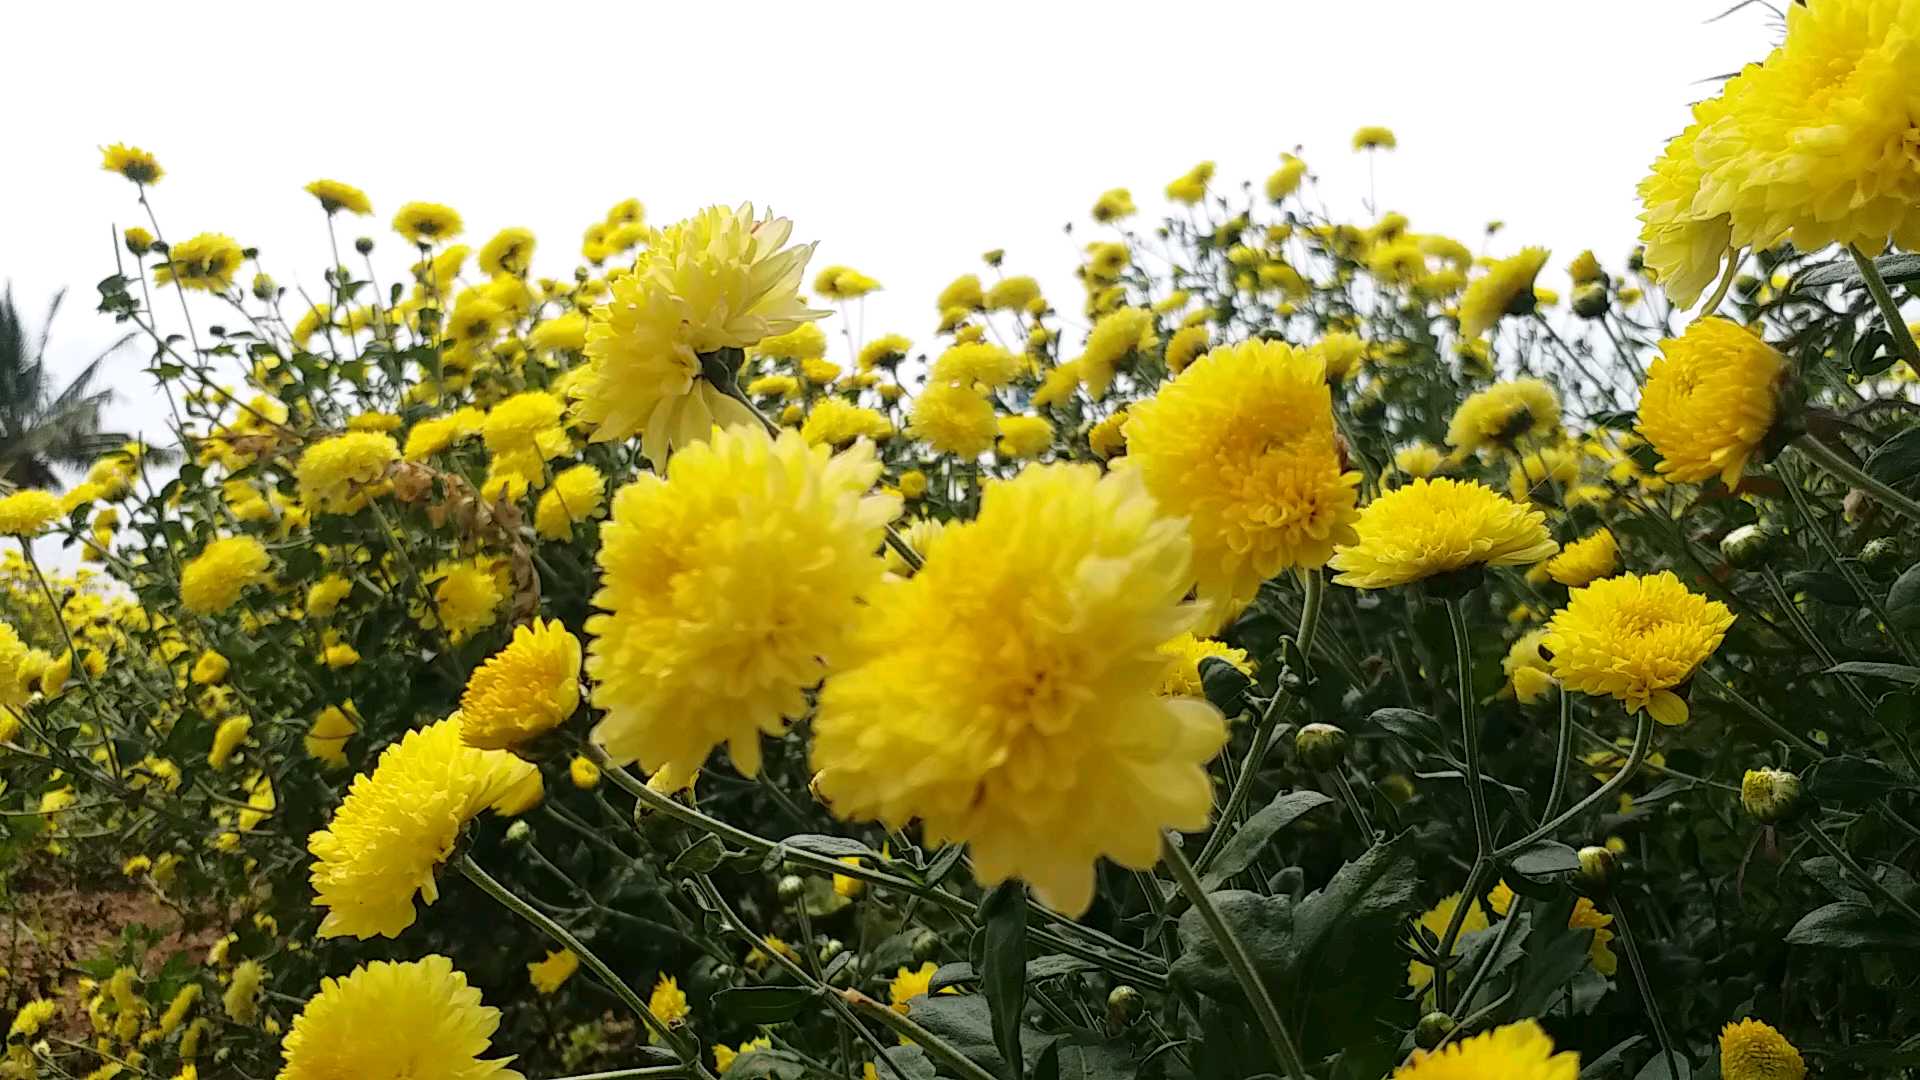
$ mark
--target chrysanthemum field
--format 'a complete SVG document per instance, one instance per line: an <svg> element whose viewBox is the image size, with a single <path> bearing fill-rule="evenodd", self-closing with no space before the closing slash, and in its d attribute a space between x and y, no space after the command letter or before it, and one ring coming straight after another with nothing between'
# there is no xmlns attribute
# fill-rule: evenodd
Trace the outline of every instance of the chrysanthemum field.
<svg viewBox="0 0 1920 1080"><path fill-rule="evenodd" d="M1124 187L1098 194L1071 230L1083 292L1049 297L1031 268L991 251L926 304L924 323L865 333L860 311L888 268L817 265L805 222L725 204L658 221L635 199L592 217L579 246L325 178L284 199L331 246L323 296L276 285L272 253L170 220L164 148L105 147L134 213L98 283L99 310L141 341L175 438L108 448L82 478L0 494L0 1005L9 1078L884 1080L1527 1080L1909 1076L1920 1070L1920 483L1920 353L1905 314L1920 276L1920 0L1814 0L1789 7L1781 46L1721 83L1646 174L1640 247L1599 255L1428 233L1398 214L1331 220L1310 160L1284 153L1248 183L1200 163L1165 185L1174 213L1151 221ZM48 916L46 897L105 898L139 915L101 928ZM1362 127L1351 152L1391 158L1392 130Z"/></svg>

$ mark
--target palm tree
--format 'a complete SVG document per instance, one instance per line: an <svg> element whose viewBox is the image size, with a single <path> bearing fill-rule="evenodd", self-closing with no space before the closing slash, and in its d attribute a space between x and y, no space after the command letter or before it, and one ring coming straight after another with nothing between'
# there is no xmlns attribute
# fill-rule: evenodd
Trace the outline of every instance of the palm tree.
<svg viewBox="0 0 1920 1080"><path fill-rule="evenodd" d="M128 434L100 431L100 410L113 397L112 390L89 390L103 360L132 337L131 333L94 358L57 394L51 391L45 360L48 332L65 292L55 294L37 340L32 340L13 300L10 284L0 302L0 491L20 486L56 487L61 484L53 466L84 468L95 458L128 442Z"/></svg>

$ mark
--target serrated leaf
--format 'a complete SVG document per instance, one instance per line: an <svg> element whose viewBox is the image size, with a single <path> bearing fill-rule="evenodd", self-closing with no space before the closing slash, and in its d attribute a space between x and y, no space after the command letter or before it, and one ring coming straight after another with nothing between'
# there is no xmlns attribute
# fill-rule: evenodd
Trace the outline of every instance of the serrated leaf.
<svg viewBox="0 0 1920 1080"><path fill-rule="evenodd" d="M1518 873L1535 877L1572 872L1579 869L1579 857L1577 852L1569 846L1550 840L1542 840L1516 853L1511 861L1512 868Z"/></svg>
<svg viewBox="0 0 1920 1080"><path fill-rule="evenodd" d="M729 986L714 994L712 1001L721 1012L746 1024L758 1026L787 1022L800 1014L817 995L809 986Z"/></svg>
<svg viewBox="0 0 1920 1080"><path fill-rule="evenodd" d="M1825 759L1808 768L1804 775L1807 791L1821 802L1839 806L1856 806L1869 803L1890 792L1912 787L1912 783L1881 762L1854 755L1843 755Z"/></svg>
<svg viewBox="0 0 1920 1080"><path fill-rule="evenodd" d="M1248 820L1221 848L1202 879L1203 891L1213 891L1251 866L1278 833L1303 816L1321 806L1332 804L1334 800L1318 791L1302 789L1280 794Z"/></svg>
<svg viewBox="0 0 1920 1080"><path fill-rule="evenodd" d="M1026 969L1027 903L1024 883L1017 879L1011 879L994 888L983 901L980 911L984 940L982 955L982 990L988 1002L995 1044L1004 1062L1017 1063L1023 1060L1020 1031L1026 996ZM1008 1080L1022 1080L1017 1068Z"/></svg>
<svg viewBox="0 0 1920 1080"><path fill-rule="evenodd" d="M1860 272L1852 257L1847 257L1804 270L1792 280L1790 291L1839 284L1853 285L1863 283ZM1889 285L1920 280L1920 256L1897 253L1881 256L1874 260L1875 268Z"/></svg>
<svg viewBox="0 0 1920 1080"><path fill-rule="evenodd" d="M676 875L687 874L708 873L719 867L726 857L725 847L716 836L708 834L684 850L669 863L668 871Z"/></svg>
<svg viewBox="0 0 1920 1080"><path fill-rule="evenodd" d="M1786 935L1786 943L1794 945L1855 950L1903 950L1920 949L1920 928L1895 915L1882 915L1866 904L1852 901L1839 901L1814 910L1801 918Z"/></svg>
<svg viewBox="0 0 1920 1080"><path fill-rule="evenodd" d="M1402 708L1383 708L1375 711L1367 718L1366 725L1380 728L1408 743L1437 748L1444 745L1444 739L1437 720L1433 717L1415 710Z"/></svg>
<svg viewBox="0 0 1920 1080"><path fill-rule="evenodd" d="M857 857L877 858L877 853L860 841L823 834L800 834L786 838L780 842L787 848L835 858Z"/></svg>
<svg viewBox="0 0 1920 1080"><path fill-rule="evenodd" d="M1824 674L1845 675L1883 679L1911 686L1920 686L1920 667L1886 663L1862 661L1846 661L1825 669Z"/></svg>

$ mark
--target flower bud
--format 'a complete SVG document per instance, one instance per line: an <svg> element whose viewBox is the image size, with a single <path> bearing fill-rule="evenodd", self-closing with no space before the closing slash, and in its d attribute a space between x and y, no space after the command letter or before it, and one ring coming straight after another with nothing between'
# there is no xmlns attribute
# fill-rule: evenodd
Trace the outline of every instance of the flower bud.
<svg viewBox="0 0 1920 1080"><path fill-rule="evenodd" d="M1741 802L1747 813L1762 824L1771 825L1789 820L1802 805L1802 790L1799 777L1791 772L1770 767L1746 771L1741 786Z"/></svg>
<svg viewBox="0 0 1920 1080"><path fill-rule="evenodd" d="M1610 295L1606 286L1599 281L1579 286L1574 290L1572 304L1573 309L1578 316L1588 319L1596 319L1602 317L1608 311L1610 304Z"/></svg>
<svg viewBox="0 0 1920 1080"><path fill-rule="evenodd" d="M837 939L829 938L822 943L819 949L819 960L824 965L846 950L845 943Z"/></svg>
<svg viewBox="0 0 1920 1080"><path fill-rule="evenodd" d="M532 840L534 835L532 827L525 820L516 820L510 824L504 835L504 843L510 847L517 847L528 843Z"/></svg>
<svg viewBox="0 0 1920 1080"><path fill-rule="evenodd" d="M777 893L780 900L784 903L791 904L801 899L805 891L805 881L797 875L785 875L779 881L777 887Z"/></svg>
<svg viewBox="0 0 1920 1080"><path fill-rule="evenodd" d="M1608 848L1601 846L1587 846L1578 851L1579 868L1573 875L1574 888L1590 897L1605 896L1616 868L1616 858Z"/></svg>
<svg viewBox="0 0 1920 1080"><path fill-rule="evenodd" d="M933 958L939 950L940 944L940 939L933 931L923 929L914 936L911 942L912 955L915 960L923 963Z"/></svg>
<svg viewBox="0 0 1920 1080"><path fill-rule="evenodd" d="M1109 1029L1116 1031L1123 1028L1138 1014L1142 998L1138 990L1129 985L1123 984L1114 987L1107 998L1107 1018Z"/></svg>
<svg viewBox="0 0 1920 1080"><path fill-rule="evenodd" d="M1761 525L1754 524L1736 528L1725 535L1720 544L1721 555L1733 569L1750 569L1756 567L1771 554L1775 546L1776 536L1771 530Z"/></svg>
<svg viewBox="0 0 1920 1080"><path fill-rule="evenodd" d="M370 237L363 236L356 239L354 245L357 252L363 256L371 254L374 248L374 240Z"/></svg>
<svg viewBox="0 0 1920 1080"><path fill-rule="evenodd" d="M1425 1014L1419 1021L1414 1034L1416 1045L1422 1050L1433 1050L1456 1027L1452 1017L1444 1012L1435 1011Z"/></svg>
<svg viewBox="0 0 1920 1080"><path fill-rule="evenodd" d="M1901 550L1898 541L1891 537L1880 537L1870 541L1861 548L1858 558L1862 565L1872 572L1883 572L1891 570L1897 566L1901 558Z"/></svg>
<svg viewBox="0 0 1920 1080"><path fill-rule="evenodd" d="M1317 772L1327 772L1339 769L1345 761L1348 745L1348 737L1346 732L1338 726L1324 723L1314 723L1303 726L1296 735L1295 748L1298 759L1309 768Z"/></svg>

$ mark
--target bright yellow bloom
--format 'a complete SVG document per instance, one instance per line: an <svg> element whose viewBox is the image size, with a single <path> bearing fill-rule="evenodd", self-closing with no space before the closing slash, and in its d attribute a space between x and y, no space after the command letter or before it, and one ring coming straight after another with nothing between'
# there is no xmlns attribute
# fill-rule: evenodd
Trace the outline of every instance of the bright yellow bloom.
<svg viewBox="0 0 1920 1080"><path fill-rule="evenodd" d="M996 424L999 434L996 449L1002 457L1018 460L1036 459L1052 445L1054 432L1051 423L1042 417L1023 415L1001 417Z"/></svg>
<svg viewBox="0 0 1920 1080"><path fill-rule="evenodd" d="M1509 258L1497 261L1481 276L1470 282L1460 301L1459 310L1460 335L1464 338L1478 338L1497 323L1503 315L1532 313L1536 305L1534 282L1550 254L1544 248L1530 247Z"/></svg>
<svg viewBox="0 0 1920 1080"><path fill-rule="evenodd" d="M315 858L311 871L315 905L328 909L319 936L393 937L415 921L414 893L431 905L438 897L435 872L467 822L511 792L535 767L506 752L475 749L463 744L459 716L410 732L383 751L372 773L358 776L325 830L311 834L307 846Z"/></svg>
<svg viewBox="0 0 1920 1080"><path fill-rule="evenodd" d="M530 230L518 227L510 227L501 230L483 246L478 254L478 264L481 270L490 275L503 275L523 276L527 273L536 244L536 238Z"/></svg>
<svg viewBox="0 0 1920 1080"><path fill-rule="evenodd" d="M1610 977L1617 973L1618 959L1610 949L1610 942L1616 936L1610 928L1614 920L1612 915L1601 912L1589 898L1579 897L1568 919L1568 928L1594 931L1588 947L1589 961L1597 972ZM1487 905L1502 918L1509 914L1514 897L1511 887L1503 880L1487 896Z"/></svg>
<svg viewBox="0 0 1920 1080"><path fill-rule="evenodd" d="M1004 386L1021 373L1022 364L1019 358L1000 346L984 342L957 344L943 352L935 361L929 374L929 381L939 383L957 383L964 386L990 389Z"/></svg>
<svg viewBox="0 0 1920 1080"><path fill-rule="evenodd" d="M357 967L343 978L323 978L320 989L295 1018L282 1046L286 1063L278 1080L519 1080L522 1075L506 1067L512 1058L481 1060L499 1024L499 1011L481 1004L481 995L445 956L430 955L413 962L374 961Z"/></svg>
<svg viewBox="0 0 1920 1080"><path fill-rule="evenodd" d="M371 489L385 479L388 468L401 457L395 440L389 435L365 431L351 431L312 444L302 454L296 469L301 503L316 512L350 514L365 508Z"/></svg>
<svg viewBox="0 0 1920 1080"><path fill-rule="evenodd" d="M749 354L756 357L799 361L824 357L827 349L827 338L817 322L804 322L783 333L764 338L749 349Z"/></svg>
<svg viewBox="0 0 1920 1080"><path fill-rule="evenodd" d="M867 494L881 469L868 442L838 454L808 444L794 431L773 440L756 429L732 429L672 457L664 475L642 475L615 495L612 519L601 530L602 588L595 594L587 672L595 680L594 703L606 713L592 734L617 762L639 760L649 772L668 766L687 774L701 767L715 745L726 742L736 768L749 776L758 772L761 733L777 735L807 710L806 693L841 654L849 628L861 620L859 601L879 580L884 569L877 556L886 523L899 511L897 498ZM778 573L742 572L747 567L777 567Z"/></svg>
<svg viewBox="0 0 1920 1080"><path fill-rule="evenodd" d="M1208 348L1209 338L1206 326L1186 326L1178 330L1168 339L1164 354L1164 361L1170 374L1178 375Z"/></svg>
<svg viewBox="0 0 1920 1080"><path fill-rule="evenodd" d="M1288 568L1319 568L1339 544L1352 542L1358 473L1344 469L1337 443L1329 390L1319 358L1283 343L1257 340L1213 350L1160 389L1157 396L1132 406L1126 428L1128 454L1152 494L1168 513L1188 518L1201 597L1220 614L1251 599L1261 583Z"/></svg>
<svg viewBox="0 0 1920 1080"><path fill-rule="evenodd" d="M992 403L981 393L959 383L936 383L931 385L915 400L907 428L908 434L927 443L937 452L951 454L964 459L974 458L991 448L997 431L996 419Z"/></svg>
<svg viewBox="0 0 1920 1080"><path fill-rule="evenodd" d="M1558 547L1546 531L1543 512L1523 507L1482 485L1440 478L1420 479L1379 496L1362 509L1354 527L1359 541L1340 548L1327 565L1341 572L1335 581L1358 588L1385 588L1473 567L1530 565L1553 555Z"/></svg>
<svg viewBox="0 0 1920 1080"><path fill-rule="evenodd" d="M1091 215L1096 222L1108 223L1131 216L1137 211L1129 191L1124 188L1116 188L1103 192L1091 209Z"/></svg>
<svg viewBox="0 0 1920 1080"><path fill-rule="evenodd" d="M1461 894L1456 892L1445 897L1433 908L1422 915L1417 921L1418 926L1430 932L1436 943L1442 938L1462 900ZM1460 931L1453 944L1453 952L1457 954L1463 946L1462 938L1468 934L1487 929L1490 924L1486 912L1478 901L1471 903L1462 919ZM1430 985L1434 974L1431 966L1416 959L1408 961L1408 986L1425 992Z"/></svg>
<svg viewBox="0 0 1920 1080"><path fill-rule="evenodd" d="M353 591L353 582L340 574L330 574L314 584L309 588L306 599L306 609L310 617L323 619L329 617Z"/></svg>
<svg viewBox="0 0 1920 1080"><path fill-rule="evenodd" d="M485 444L497 461L537 477L541 470L541 463L565 452L569 445L560 424L565 408L558 397L543 391L526 391L509 397L495 404L487 413L480 428Z"/></svg>
<svg viewBox="0 0 1920 1080"><path fill-rule="evenodd" d="M1530 631L1514 642L1503 659L1503 669L1516 699L1523 704L1532 704L1542 700L1554 683L1551 674L1551 666L1539 649L1545 638L1546 630L1541 628Z"/></svg>
<svg viewBox="0 0 1920 1080"><path fill-rule="evenodd" d="M494 560L483 557L478 559L441 565L425 576L432 585L432 610L420 612L422 626L444 626L453 643L458 644L497 621L499 609L507 598L503 568Z"/></svg>
<svg viewBox="0 0 1920 1080"><path fill-rule="evenodd" d="M1678 725L1688 720L1687 702L1673 690L1683 685L1720 644L1735 618L1722 603L1691 593L1671 571L1648 576L1629 574L1603 579L1571 592L1567 604L1550 622L1544 644L1551 656L1554 676L1571 690L1621 699L1630 715L1643 709L1663 724Z"/></svg>
<svg viewBox="0 0 1920 1080"><path fill-rule="evenodd" d="M412 243L425 246L452 238L463 232L463 222L457 211L440 204L416 201L404 204L397 213L391 224L394 229ZM440 281L443 288L452 275Z"/></svg>
<svg viewBox="0 0 1920 1080"><path fill-rule="evenodd" d="M1323 360L1329 382L1344 380L1350 376L1367 350L1366 342L1357 335L1346 331L1330 331L1312 347L1312 351Z"/></svg>
<svg viewBox="0 0 1920 1080"><path fill-rule="evenodd" d="M325 213L331 215L343 210L356 215L366 216L373 211L370 201L364 192L357 188L342 182L326 179L319 179L307 184L304 190L320 202Z"/></svg>
<svg viewBox="0 0 1920 1080"><path fill-rule="evenodd" d="M893 434L892 426L883 415L875 410L855 405L839 397L826 397L816 402L809 411L800 429L801 436L808 444L842 448L861 438L884 440Z"/></svg>
<svg viewBox="0 0 1920 1080"><path fill-rule="evenodd" d="M164 175L164 171L153 154L138 147L118 143L102 148L102 170L117 173L138 185L149 185L157 183Z"/></svg>
<svg viewBox="0 0 1920 1080"><path fill-rule="evenodd" d="M527 964L529 979L539 993L550 995L559 989L579 968L579 958L572 950L563 948L549 952L543 960Z"/></svg>
<svg viewBox="0 0 1920 1080"><path fill-rule="evenodd" d="M724 1074L731 1068L737 1058L752 1051L772 1049L770 1037L764 1036L739 1044L737 1050L723 1045L712 1046L717 1072Z"/></svg>
<svg viewBox="0 0 1920 1080"><path fill-rule="evenodd" d="M1370 125L1358 128L1352 135L1352 147L1356 152L1378 149L1397 149L1397 141L1393 132L1384 126Z"/></svg>
<svg viewBox="0 0 1920 1080"><path fill-rule="evenodd" d="M1198 637L1189 630L1160 645L1159 650L1177 661L1164 675L1158 693L1167 696L1205 697L1200 666L1202 661L1209 657L1223 660L1244 674L1251 675L1255 668L1246 651L1213 639Z"/></svg>
<svg viewBox="0 0 1920 1080"><path fill-rule="evenodd" d="M1510 448L1523 438L1544 437L1557 430L1560 424L1561 408L1558 396L1550 385L1538 378L1519 378L1495 384L1468 397L1455 412L1449 423L1447 442L1465 453L1489 446Z"/></svg>
<svg viewBox="0 0 1920 1080"><path fill-rule="evenodd" d="M223 1006L229 1018L239 1024L249 1026L258 1018L258 1001L265 970L257 960L247 959L238 963L229 977L229 984L223 995Z"/></svg>
<svg viewBox="0 0 1920 1080"><path fill-rule="evenodd" d="M0 498L0 535L28 538L38 535L63 514L60 496L42 489L29 488L17 490Z"/></svg>
<svg viewBox="0 0 1920 1080"><path fill-rule="evenodd" d="M877 367L892 367L905 357L912 348L912 342L902 335L891 334L872 340L860 349L857 359L858 366L861 371L869 371Z"/></svg>
<svg viewBox="0 0 1920 1080"><path fill-rule="evenodd" d="M1545 562L1544 568L1549 577L1560 584L1570 587L1580 587L1598 579L1612 575L1618 568L1618 545L1610 530L1603 528L1583 538L1566 545L1561 552Z"/></svg>
<svg viewBox="0 0 1920 1080"><path fill-rule="evenodd" d="M462 409L452 414L420 420L410 429L402 455L407 461L421 461L443 451L458 441L478 433L484 421L484 415L473 409Z"/></svg>
<svg viewBox="0 0 1920 1080"><path fill-rule="evenodd" d="M1110 415L1097 422L1088 432L1088 446L1101 460L1109 460L1125 452L1127 446L1125 429L1130 414L1123 410Z"/></svg>
<svg viewBox="0 0 1920 1080"><path fill-rule="evenodd" d="M999 281L986 293L985 302L987 309L993 311L1027 311L1042 300L1041 288L1037 280L1030 276L1014 276Z"/></svg>
<svg viewBox="0 0 1920 1080"><path fill-rule="evenodd" d="M598 766L586 757L576 755L569 764L569 778L576 788L583 790L590 790L598 786L601 779L601 772Z"/></svg>
<svg viewBox="0 0 1920 1080"><path fill-rule="evenodd" d="M830 266L823 269L817 274L813 284L813 291L821 296L838 300L856 299L883 288L878 281L856 270L842 266Z"/></svg>
<svg viewBox="0 0 1920 1080"><path fill-rule="evenodd" d="M357 712L349 700L343 705L328 705L317 714L304 737L304 745L308 754L331 768L344 767L347 763L345 748L347 741L358 731Z"/></svg>
<svg viewBox="0 0 1920 1080"><path fill-rule="evenodd" d="M1662 457L1656 469L1674 481L1699 482L1718 475L1729 488L1737 486L1747 461L1765 440L1774 423L1776 384L1786 376L1786 360L1754 333L1724 319L1713 317L1695 321L1680 338L1661 341L1661 354L1649 367L1637 429Z"/></svg>
<svg viewBox="0 0 1920 1080"><path fill-rule="evenodd" d="M1807 1071L1801 1054L1782 1034L1764 1022L1748 1018L1725 1026L1720 1036L1720 1074L1724 1080L1804 1080Z"/></svg>
<svg viewBox="0 0 1920 1080"><path fill-rule="evenodd" d="M1580 1070L1579 1054L1571 1051L1556 1053L1551 1039L1535 1020L1528 1019L1460 1040L1432 1053L1416 1050L1410 1063L1395 1070L1392 1080L1567 1080L1577 1080Z"/></svg>
<svg viewBox="0 0 1920 1080"><path fill-rule="evenodd" d="M1727 113L1727 102L1720 97L1696 103L1692 111L1693 122L1668 144L1637 188L1642 203L1640 240L1644 247L1644 264L1677 308L1691 307L1705 288L1719 276L1722 264L1733 245L1731 219L1727 213L1703 214L1695 211L1704 175L1696 144L1700 133Z"/></svg>
<svg viewBox="0 0 1920 1080"><path fill-rule="evenodd" d="M222 682L226 677L230 669L230 663L226 657L214 650L206 650L197 658L190 672L190 680L196 685L210 685Z"/></svg>
<svg viewBox="0 0 1920 1080"><path fill-rule="evenodd" d="M666 1027L673 1027L686 1023L691 1014L687 998L674 977L661 973L649 996L648 1005L649 1012ZM654 1041L654 1036L650 1035L650 1041Z"/></svg>
<svg viewBox="0 0 1920 1080"><path fill-rule="evenodd" d="M1442 470L1446 463L1445 455L1437 448L1422 440L1396 450L1393 461L1396 468L1410 477L1417 478L1429 477Z"/></svg>
<svg viewBox="0 0 1920 1080"><path fill-rule="evenodd" d="M462 736L467 745L492 750L507 750L549 731L570 717L579 703L582 643L557 620L537 621L517 628L509 644L472 672L461 698Z"/></svg>
<svg viewBox="0 0 1920 1080"><path fill-rule="evenodd" d="M250 536L232 536L214 540L183 567L180 582L181 601L191 611L201 614L219 614L233 606L247 587L268 582L270 578L268 554L260 541Z"/></svg>
<svg viewBox="0 0 1920 1080"><path fill-rule="evenodd" d="M212 292L224 292L232 287L234 276L239 270L244 258L243 250L237 242L222 234L203 233L171 246L166 261L155 266L154 279L156 286L175 283L184 288Z"/></svg>
<svg viewBox="0 0 1920 1080"><path fill-rule="evenodd" d="M924 962L919 969L900 967L889 985L889 1004L894 1011L904 1014L909 1012L911 998L923 996L929 994L931 981L938 969L933 962Z"/></svg>
<svg viewBox="0 0 1920 1080"><path fill-rule="evenodd" d="M1215 171L1215 164L1211 161L1203 161L1167 185L1165 192L1168 198L1180 203L1190 205L1197 204L1204 196Z"/></svg>
<svg viewBox="0 0 1920 1080"><path fill-rule="evenodd" d="M853 646L821 692L812 756L821 794L844 819L880 819L899 827L919 816L930 836L971 843L977 878L988 884L1016 875L1032 883L1041 899L1071 913L1092 902L1095 860L1103 855L1137 869L1155 864L1161 828L1197 829L1205 825L1213 801L1204 766L1221 747L1226 731L1218 711L1202 701L1157 695L1174 659L1159 647L1199 622L1200 610L1181 601L1191 580L1191 545L1178 518L1166 518L1132 473L1103 474L1093 465L1030 465L1013 480L988 484L977 519L948 527L929 541L924 568L910 578L889 578L852 630Z"/></svg>
<svg viewBox="0 0 1920 1080"><path fill-rule="evenodd" d="M1158 343L1151 311L1129 307L1121 307L1102 316L1095 322L1080 356L1073 361L1080 380L1094 400L1102 400L1109 389L1119 364L1135 351L1148 352Z"/></svg>
<svg viewBox="0 0 1920 1080"><path fill-rule="evenodd" d="M1307 166L1303 160L1291 154L1282 154L1282 165L1266 179L1264 187L1267 198L1271 201L1278 202L1297 191L1305 175Z"/></svg>
<svg viewBox="0 0 1920 1080"><path fill-rule="evenodd" d="M537 534L547 539L563 541L571 537L573 526L599 514L605 502L605 479L601 471L592 465L580 464L562 471L555 476L553 486L542 495L536 507L535 522Z"/></svg>
<svg viewBox="0 0 1920 1080"><path fill-rule="evenodd" d="M60 1012L58 1002L41 999L35 999L22 1006L13 1019L8 1031L8 1040L19 1038L23 1040L31 1040L50 1021L56 1018Z"/></svg>

